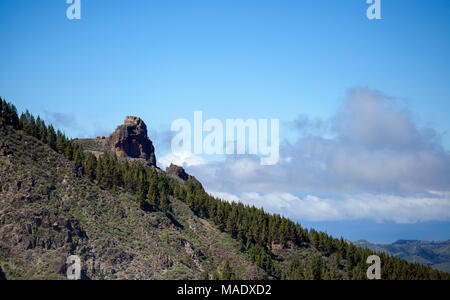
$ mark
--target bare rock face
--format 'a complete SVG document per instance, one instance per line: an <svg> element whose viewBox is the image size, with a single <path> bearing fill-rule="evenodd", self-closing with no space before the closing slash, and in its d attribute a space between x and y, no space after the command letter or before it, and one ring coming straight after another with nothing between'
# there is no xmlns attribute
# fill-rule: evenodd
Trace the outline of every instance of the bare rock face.
<svg viewBox="0 0 450 300"><path fill-rule="evenodd" d="M185 172L184 168L181 167L173 164L170 165L170 166L166 168L166 172L167 174L178 178L184 181L192 180L195 179L194 177L190 175Z"/></svg>
<svg viewBox="0 0 450 300"><path fill-rule="evenodd" d="M148 138L147 131L147 127L143 120L137 117L127 116L123 125L118 126L116 130L106 139L106 147L115 153L118 157L135 159L143 162L149 166L156 166L155 150L152 141Z"/></svg>

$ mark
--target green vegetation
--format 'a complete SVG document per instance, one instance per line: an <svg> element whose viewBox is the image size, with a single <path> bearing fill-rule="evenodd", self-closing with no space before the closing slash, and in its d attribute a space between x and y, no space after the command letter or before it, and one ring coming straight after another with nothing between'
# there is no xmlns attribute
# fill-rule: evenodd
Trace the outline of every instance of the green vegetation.
<svg viewBox="0 0 450 300"><path fill-rule="evenodd" d="M35 118L28 111L19 118L15 106L0 99L0 118L15 129L20 130L48 145L52 149L72 162L77 173L84 177L102 189L115 193L126 193L134 195L141 209L146 212L156 212L171 216L175 209L174 204L180 199L197 216L214 224L216 228L232 237L240 249L252 263L264 270L272 279L305 280L331 279L362 280L366 278L366 258L373 254L379 255L383 264L382 269L382 278L390 280L419 279L450 279L450 275L419 264L410 263L383 253L376 253L370 250L359 248L343 239L336 239L324 233L306 229L286 218L268 213L262 209L237 203L230 203L208 195L198 181L192 180L182 183L156 169L118 159L116 155L106 152L97 158L93 153L85 153L81 145L71 141L60 131L55 132L53 126L47 126L39 117ZM186 259L184 264L174 264L164 276L169 279L178 274L184 274L187 279L195 277L185 265L193 264L190 259ZM237 279L235 273L238 266L231 267L230 262L226 260L220 275L213 268L212 279ZM121 232L117 231L115 227L110 229L112 235L121 236ZM162 240L168 247L170 238L167 234ZM73 215L80 215L78 219L83 220L81 212L73 210ZM202 274L202 278L211 278L206 269ZM183 229L186 234L193 234L187 229Z"/></svg>
<svg viewBox="0 0 450 300"><path fill-rule="evenodd" d="M383 252L392 255L392 256L406 260L410 262L415 262L432 267L435 269L445 272L450 272L450 240L444 241L428 241L406 240L400 240L392 244L375 244L362 240L353 243L358 247L371 249L373 251Z"/></svg>

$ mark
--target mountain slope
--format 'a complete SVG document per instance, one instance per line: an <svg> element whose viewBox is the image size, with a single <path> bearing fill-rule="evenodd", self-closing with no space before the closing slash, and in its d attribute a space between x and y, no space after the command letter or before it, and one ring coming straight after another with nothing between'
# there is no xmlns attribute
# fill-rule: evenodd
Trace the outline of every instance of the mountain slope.
<svg viewBox="0 0 450 300"><path fill-rule="evenodd" d="M394 256L411 262L415 262L433 267L434 268L446 272L450 272L450 240L446 241L431 242L427 241L407 240L400 240L392 244L374 244L364 240L355 241L355 245L375 251L388 253Z"/></svg>
<svg viewBox="0 0 450 300"><path fill-rule="evenodd" d="M100 151L95 147L104 143L93 140L71 141L60 132L27 112L19 117L14 106L0 100L0 273L8 279L65 278L66 258L73 253L81 257L83 279L237 279L258 279L263 278L296 280L345 279L366 280L367 256L378 254L383 264L382 279L449 279L449 275L419 264L413 264L386 254L359 248L343 239L336 239L324 233L306 229L286 218L268 213L263 210L238 203L230 203L207 194L199 181L175 166L165 172L154 167L150 147L146 151L141 143L150 144L143 126L137 132L129 121L132 133L122 126L113 147ZM127 159L127 153L132 153L132 160Z"/></svg>
<svg viewBox="0 0 450 300"><path fill-rule="evenodd" d="M237 243L228 235L219 231L207 221L196 217L184 203L178 200L172 202L173 216L160 212L144 212L133 195L119 191L114 193L100 189L80 174L72 163L36 139L9 127L0 130L0 175L0 266L8 279L65 278L66 259L71 254L79 255L83 263L83 277L91 279L199 279L204 270L218 271L227 260L234 266L233 270L239 278L248 279L265 278L265 273L250 263L247 257L237 249Z"/></svg>

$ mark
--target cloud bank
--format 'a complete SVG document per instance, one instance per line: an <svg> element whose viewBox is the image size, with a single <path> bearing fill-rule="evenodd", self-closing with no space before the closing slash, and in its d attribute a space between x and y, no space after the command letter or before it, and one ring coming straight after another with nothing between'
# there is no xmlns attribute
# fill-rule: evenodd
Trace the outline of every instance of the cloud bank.
<svg viewBox="0 0 450 300"><path fill-rule="evenodd" d="M407 193L422 193L431 190L450 191L450 154L441 146L437 132L428 128L420 130L416 127L409 112L405 109L395 107L395 100L368 89L351 90L342 108L330 120L310 122L305 116L290 124L301 136L293 143L285 141L281 146L282 159L277 166L260 166L258 158L250 156L230 156L223 162L214 162L192 169L199 178L206 181L215 190L240 191L262 190L266 192L316 190L332 192ZM310 132L320 130L324 135L317 135Z"/></svg>
<svg viewBox="0 0 450 300"><path fill-rule="evenodd" d="M271 193L263 194L255 192L245 192L238 195L212 192L211 194L222 199L232 202L240 202L262 208L273 213L278 213L284 216L297 220L320 221L342 221L364 219L378 222L391 221L401 224L408 224L420 222L435 221L450 221L450 194L434 193L432 192L427 195L419 196L402 196L383 194L368 194L342 195L338 197L341 199L331 198L323 198L309 194L303 197L299 197L289 193Z"/></svg>
<svg viewBox="0 0 450 300"><path fill-rule="evenodd" d="M305 115L290 123L290 128L296 132L299 137L293 142L284 141L280 149L281 159L279 164L274 166L261 166L257 156L229 156L222 162L207 162L188 166L188 171L194 175L211 191L224 193L245 202L259 204L270 211L285 212L296 212L291 217L313 220L367 219L384 220L394 220L398 222L412 222L436 220L450 220L449 211L450 200L446 191L450 191L450 153L441 146L439 134L431 128L419 128L415 124L410 112L405 108L398 105L396 100L381 93L365 88L350 90L344 102L334 116L327 120L311 120ZM319 198L316 194L338 194L340 199ZM309 194L301 198L294 195L296 193Z"/></svg>

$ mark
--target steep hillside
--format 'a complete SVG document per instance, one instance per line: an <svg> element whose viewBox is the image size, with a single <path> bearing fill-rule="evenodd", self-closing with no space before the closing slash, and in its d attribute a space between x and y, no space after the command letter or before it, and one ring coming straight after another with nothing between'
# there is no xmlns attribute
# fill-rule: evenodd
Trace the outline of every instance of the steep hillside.
<svg viewBox="0 0 450 300"><path fill-rule="evenodd" d="M167 215L162 212L146 212L141 209L134 195L122 191L112 192L101 189L79 174L74 164L36 139L8 126L0 129L0 267L7 279L65 279L66 258L71 254L79 255L83 263L83 277L92 279L199 279L205 271L220 271L224 263L228 260L238 278L249 279L265 278L265 272L251 264L248 258L238 250L237 243L229 235L222 233L207 221L195 216L183 202L172 199L173 212Z"/></svg>
<svg viewBox="0 0 450 300"><path fill-rule="evenodd" d="M373 254L379 255L383 264L382 279L449 279L449 275L416 263L410 263L383 253L359 248L343 239L336 239L324 233L306 229L286 218L268 213L263 210L238 203L230 203L207 194L200 183L180 167L172 166L165 171L155 168L154 150L142 120L131 116L107 139L70 141L60 132L27 112L19 117L14 106L0 100L0 276L9 279L65 279L67 257L74 254L81 257L83 279L260 279L357 280L366 279L367 257Z"/></svg>
<svg viewBox="0 0 450 300"><path fill-rule="evenodd" d="M354 243L359 247L368 248L374 251L385 252L397 257L411 262L415 262L433 267L434 268L446 272L450 272L450 241L441 241L435 242L411 240L401 240L391 244L374 244L364 240L361 240Z"/></svg>

